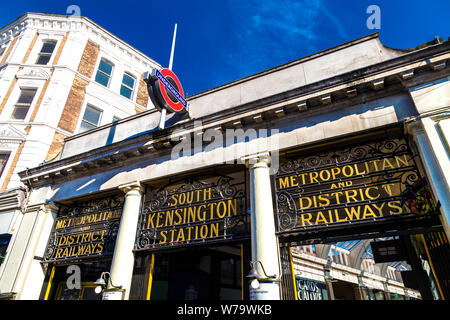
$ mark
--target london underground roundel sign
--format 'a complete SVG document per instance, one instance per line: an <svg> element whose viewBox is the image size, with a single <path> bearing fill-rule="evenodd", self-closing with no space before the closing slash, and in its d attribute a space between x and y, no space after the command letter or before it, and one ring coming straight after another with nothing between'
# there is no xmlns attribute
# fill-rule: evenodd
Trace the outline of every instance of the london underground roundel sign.
<svg viewBox="0 0 450 320"><path fill-rule="evenodd" d="M169 112L179 112L186 111L187 103L184 97L184 92L181 84L177 76L169 69L165 68L160 70L153 69L151 73L147 73L144 78L148 85L148 90L151 100L158 109L166 108Z"/></svg>

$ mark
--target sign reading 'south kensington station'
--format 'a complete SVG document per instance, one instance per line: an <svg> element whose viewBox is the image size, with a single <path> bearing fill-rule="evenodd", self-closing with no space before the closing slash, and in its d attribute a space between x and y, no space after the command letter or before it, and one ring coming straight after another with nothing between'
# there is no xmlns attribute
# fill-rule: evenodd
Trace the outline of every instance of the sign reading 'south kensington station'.
<svg viewBox="0 0 450 320"><path fill-rule="evenodd" d="M375 142L292 159L280 164L280 170L274 177L275 181L278 223L278 231L302 230L306 228L317 228L329 225L361 221L371 221L385 217L413 214L425 214L435 210L429 191L416 166L413 155L406 142L402 138Z"/></svg>
<svg viewBox="0 0 450 320"><path fill-rule="evenodd" d="M154 249L196 244L200 243L204 244L240 238L248 236L248 217L246 213L245 192L245 181L237 181L229 176L218 176L174 183L156 190L149 189L146 195L146 200L141 211L141 216L136 243L136 250Z"/></svg>
<svg viewBox="0 0 450 320"><path fill-rule="evenodd" d="M69 206L61 205L57 218L55 221L44 258L45 261L51 262L86 259L92 257L99 257L108 256L113 254L123 206L123 198L113 196L104 199L92 200L74 205Z"/></svg>

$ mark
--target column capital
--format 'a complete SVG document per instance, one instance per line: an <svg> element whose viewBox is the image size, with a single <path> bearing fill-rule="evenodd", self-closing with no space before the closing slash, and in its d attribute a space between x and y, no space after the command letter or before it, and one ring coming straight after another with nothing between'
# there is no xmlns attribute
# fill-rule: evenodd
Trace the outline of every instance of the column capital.
<svg viewBox="0 0 450 320"><path fill-rule="evenodd" d="M122 185L121 184L118 188L128 196L129 195L142 195L144 188L141 184L140 181L135 181L133 182Z"/></svg>
<svg viewBox="0 0 450 320"><path fill-rule="evenodd" d="M244 162L247 167L247 168L252 169L259 167L264 167L268 168L270 166L271 160L270 154L267 150L266 152L259 153L246 156L241 158L241 161Z"/></svg>
<svg viewBox="0 0 450 320"><path fill-rule="evenodd" d="M57 211L59 210L59 206L54 202L52 201L48 201L41 207L45 210L53 211Z"/></svg>

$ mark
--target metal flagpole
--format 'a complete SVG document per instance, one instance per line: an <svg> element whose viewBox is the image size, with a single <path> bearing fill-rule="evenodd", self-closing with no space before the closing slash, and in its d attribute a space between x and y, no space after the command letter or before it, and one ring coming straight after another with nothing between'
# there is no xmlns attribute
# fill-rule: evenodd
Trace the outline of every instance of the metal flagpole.
<svg viewBox="0 0 450 320"><path fill-rule="evenodd" d="M173 39L170 57L168 70L172 70L173 65L173 61L175 45L177 28L177 24L175 24L174 34L173 35ZM167 112L165 108L162 108L161 113L161 115L159 125L159 129L164 129L165 125L166 112Z"/></svg>

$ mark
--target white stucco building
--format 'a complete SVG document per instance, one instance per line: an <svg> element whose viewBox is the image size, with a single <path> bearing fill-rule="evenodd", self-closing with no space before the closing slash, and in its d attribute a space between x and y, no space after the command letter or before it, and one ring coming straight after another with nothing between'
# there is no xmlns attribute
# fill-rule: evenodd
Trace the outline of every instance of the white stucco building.
<svg viewBox="0 0 450 320"><path fill-rule="evenodd" d="M24 192L24 186L17 173L55 158L60 152L64 138L129 116L152 108L142 76L144 72L160 65L150 58L85 17L34 13L27 13L0 29L0 199L0 237L3 237L0 262L7 258L9 244L14 243L16 230L21 223ZM0 265L0 276L5 265Z"/></svg>

